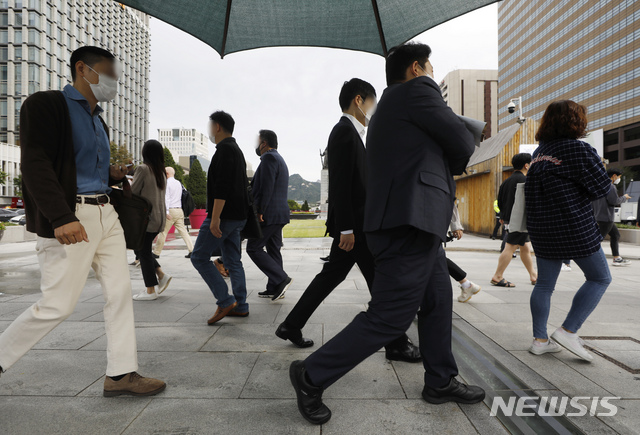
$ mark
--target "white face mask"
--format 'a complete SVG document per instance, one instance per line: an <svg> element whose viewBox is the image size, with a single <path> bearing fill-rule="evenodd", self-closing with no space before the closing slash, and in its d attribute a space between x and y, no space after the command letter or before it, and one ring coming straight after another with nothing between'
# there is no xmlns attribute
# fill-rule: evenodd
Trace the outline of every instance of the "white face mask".
<svg viewBox="0 0 640 435"><path fill-rule="evenodd" d="M216 143L215 141L215 137L213 135L209 134L209 140L213 143L215 144Z"/></svg>
<svg viewBox="0 0 640 435"><path fill-rule="evenodd" d="M375 111L376 106L372 107L369 111L370 112L366 113L358 106L358 108L361 112L363 115L365 119L364 126L367 127L369 125L371 118L373 115Z"/></svg>
<svg viewBox="0 0 640 435"><path fill-rule="evenodd" d="M622 178L620 178L616 179L613 183L614 185L618 185L620 183L621 179Z"/></svg>
<svg viewBox="0 0 640 435"><path fill-rule="evenodd" d="M117 93L117 80L110 77L106 75L97 73L95 70L87 65L87 67L97 74L99 78L99 82L96 84L91 83L84 77L85 82L86 80L89 84L96 100L100 102L107 102L112 100L116 97Z"/></svg>

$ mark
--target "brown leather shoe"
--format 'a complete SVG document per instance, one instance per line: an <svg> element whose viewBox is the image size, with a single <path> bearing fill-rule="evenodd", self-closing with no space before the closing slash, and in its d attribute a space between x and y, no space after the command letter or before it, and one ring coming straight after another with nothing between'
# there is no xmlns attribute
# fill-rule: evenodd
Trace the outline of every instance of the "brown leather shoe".
<svg viewBox="0 0 640 435"><path fill-rule="evenodd" d="M225 268L223 264L217 259L213 262L216 267L221 275L222 276L225 278L229 277L229 270Z"/></svg>
<svg viewBox="0 0 640 435"><path fill-rule="evenodd" d="M219 307L217 308L216 312L213 317L212 317L207 321L208 325L212 325L214 324L228 315L237 306L237 302L234 302L233 304L225 308Z"/></svg>
<svg viewBox="0 0 640 435"><path fill-rule="evenodd" d="M155 395L165 390L166 386L166 383L160 380L152 378L147 378L140 375L136 372L133 372L126 375L118 381L116 381L107 376L104 383L104 389L103 393L104 397L113 397L122 395L141 396L150 396Z"/></svg>

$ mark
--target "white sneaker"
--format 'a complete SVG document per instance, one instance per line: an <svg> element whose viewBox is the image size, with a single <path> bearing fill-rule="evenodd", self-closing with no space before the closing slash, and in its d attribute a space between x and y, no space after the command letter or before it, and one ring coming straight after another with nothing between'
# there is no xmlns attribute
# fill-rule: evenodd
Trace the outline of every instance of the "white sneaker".
<svg viewBox="0 0 640 435"><path fill-rule="evenodd" d="M560 327L553 333L551 337L559 344L577 356L585 360L590 362L593 360L593 356L584 348L582 339L575 333L570 333Z"/></svg>
<svg viewBox="0 0 640 435"><path fill-rule="evenodd" d="M465 288L460 285L461 290L461 294L458 298L458 302L464 303L470 300L473 295L479 293L477 292L481 291L481 286L469 281L471 285L470 286L470 287Z"/></svg>
<svg viewBox="0 0 640 435"><path fill-rule="evenodd" d="M133 299L139 301L149 301L158 299L158 295L154 289L153 293L149 294L146 289L144 289L138 294L133 296Z"/></svg>
<svg viewBox="0 0 640 435"><path fill-rule="evenodd" d="M165 273L163 277L159 282L157 287L158 289L157 293L158 295L165 291L172 279L172 276L166 273Z"/></svg>
<svg viewBox="0 0 640 435"><path fill-rule="evenodd" d="M529 349L529 352L536 355L541 355L547 353L553 353L560 352L563 348L557 344L550 339L545 342L541 342L535 339L534 339Z"/></svg>
<svg viewBox="0 0 640 435"><path fill-rule="evenodd" d="M572 270L571 266L567 265L568 264L563 263L561 270L561 271L565 272L563 271L568 271L568 272L572 271Z"/></svg>
<svg viewBox="0 0 640 435"><path fill-rule="evenodd" d="M630 265L631 261L627 259L621 257L613 260L613 266L626 266Z"/></svg>

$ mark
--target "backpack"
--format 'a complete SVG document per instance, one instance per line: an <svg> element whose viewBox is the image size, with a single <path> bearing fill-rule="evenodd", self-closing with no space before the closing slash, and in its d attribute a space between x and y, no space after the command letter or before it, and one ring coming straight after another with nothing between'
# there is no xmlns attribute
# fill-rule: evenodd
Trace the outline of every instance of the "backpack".
<svg viewBox="0 0 640 435"><path fill-rule="evenodd" d="M182 186L181 207L183 211L185 217L189 217L191 213L195 210L195 203L191 194L184 186Z"/></svg>

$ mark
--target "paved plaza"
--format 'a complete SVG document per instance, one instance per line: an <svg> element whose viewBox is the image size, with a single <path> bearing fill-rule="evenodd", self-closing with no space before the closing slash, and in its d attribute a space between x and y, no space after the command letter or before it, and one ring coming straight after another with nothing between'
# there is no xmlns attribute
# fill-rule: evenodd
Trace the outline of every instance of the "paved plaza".
<svg viewBox="0 0 640 435"><path fill-rule="evenodd" d="M333 410L333 418L321 428L310 425L299 415L288 375L289 362L306 357L313 349L298 349L274 336L274 332L322 265L318 258L328 253L331 239L286 239L283 253L286 270L295 281L283 300L275 302L257 297L267 280L244 254L251 315L247 318L226 318L213 327L205 324L216 308L212 295L185 256L186 250L181 240L170 240L159 261L165 271L173 275L172 283L156 302L134 302L141 374L160 378L168 382L166 392L151 398L102 398L102 386L106 364L106 344L102 308L104 303L99 284L91 274L75 313L44 339L0 379L0 434L449 434L553 433L640 434L640 247L622 244L621 253L634 261L629 267L611 269L614 281L580 333L596 355L592 363L581 362L566 351L537 357L526 352L531 340L531 319L528 302L532 287L521 261L515 258L504 276L518 286L509 290L488 285L496 265L500 242L468 235L450 244L447 255L461 266L484 289L467 304L454 302L454 348L462 379L487 388L487 400L478 405L430 405L421 399L423 365L386 361L383 351L376 353L325 392L325 403ZM38 298L39 271L33 242L0 244L0 332ZM545 397L618 397L616 416L587 415L549 419L508 419L489 416L492 398L526 395ZM330 339L365 307L370 297L364 280L356 267L345 281L314 314L304 332L319 345ZM549 331L559 326L566 315L574 293L584 279L576 266L572 272L562 272L552 302ZM134 293L144 288L140 268L130 267ZM407 333L417 343L416 322ZM460 293L456 284L454 298Z"/></svg>

